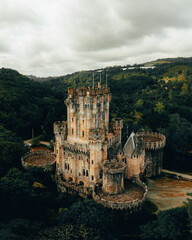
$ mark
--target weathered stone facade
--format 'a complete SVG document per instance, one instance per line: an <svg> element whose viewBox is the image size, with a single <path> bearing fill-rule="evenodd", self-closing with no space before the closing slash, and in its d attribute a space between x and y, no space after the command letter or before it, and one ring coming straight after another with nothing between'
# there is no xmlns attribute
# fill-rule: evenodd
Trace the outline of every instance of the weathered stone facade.
<svg viewBox="0 0 192 240"><path fill-rule="evenodd" d="M108 207L112 207L118 209L129 208L141 205L146 196L147 188L139 179L145 172L149 156L144 154L148 151L147 144L141 135L132 133L123 148L121 146L121 133L123 126L123 120L119 118L112 119L111 125L112 129L109 129L109 105L111 98L110 90L106 87L102 87L98 86L93 88L88 87L76 88L72 88L68 89L68 97L65 101L67 108L67 121L59 122L54 123L55 142L54 151L56 158L56 179L58 187L61 191L78 192L81 196L92 195L93 199ZM164 145L160 142L154 142L154 149ZM132 186L133 192L128 191L129 185ZM151 143L150 150L153 148ZM154 173L159 173L159 170Z"/></svg>

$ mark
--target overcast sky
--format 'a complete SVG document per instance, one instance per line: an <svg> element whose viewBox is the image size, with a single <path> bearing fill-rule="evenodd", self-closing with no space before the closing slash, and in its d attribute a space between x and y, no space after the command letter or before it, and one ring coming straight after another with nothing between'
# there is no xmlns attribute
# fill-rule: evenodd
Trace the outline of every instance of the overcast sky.
<svg viewBox="0 0 192 240"><path fill-rule="evenodd" d="M108 66L140 63L165 57L187 57L192 56L192 0L0 0L0 67L6 67L18 70L21 74L31 74L39 76L57 76L83 70L95 69Z"/></svg>

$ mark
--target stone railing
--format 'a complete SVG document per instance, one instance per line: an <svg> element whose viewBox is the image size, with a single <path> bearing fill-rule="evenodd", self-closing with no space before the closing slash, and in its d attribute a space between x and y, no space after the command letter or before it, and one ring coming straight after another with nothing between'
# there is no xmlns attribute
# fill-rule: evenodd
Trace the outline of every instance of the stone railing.
<svg viewBox="0 0 192 240"><path fill-rule="evenodd" d="M55 159L56 155L53 153L49 151L39 150L35 151L30 151L25 154L21 157L21 163L23 167L23 168L27 169L29 167L37 167L42 168L46 171L53 171L55 168ZM37 155L41 156L43 155L44 157L48 156L52 158L53 160L50 162L46 162L45 164L41 165L37 165L30 163L26 162L26 160L30 157L35 156L39 156Z"/></svg>
<svg viewBox="0 0 192 240"><path fill-rule="evenodd" d="M63 145L64 150L66 149L70 151L77 152L83 152L81 153L89 154L90 150L89 144L81 143L73 143L65 142L64 147Z"/></svg>
<svg viewBox="0 0 192 240"><path fill-rule="evenodd" d="M131 211L129 212L135 212L139 210L141 210L143 203L145 200L147 196L148 189L146 185L142 181L138 180L136 180L135 183L141 187L144 191L144 193L142 199L136 199L128 201L121 201L121 199L120 198L118 202L116 201L108 201L105 199L101 197L94 192L93 192L92 196L94 200L98 203L102 204L105 207L114 209L119 210L121 210L126 209Z"/></svg>
<svg viewBox="0 0 192 240"><path fill-rule="evenodd" d="M160 149L164 147L166 143L166 137L162 134L155 132L143 132L145 133L138 132L137 135L140 141L143 138L145 146L145 149L148 150L156 150ZM152 139L150 142L150 138ZM156 138L157 140L154 139Z"/></svg>

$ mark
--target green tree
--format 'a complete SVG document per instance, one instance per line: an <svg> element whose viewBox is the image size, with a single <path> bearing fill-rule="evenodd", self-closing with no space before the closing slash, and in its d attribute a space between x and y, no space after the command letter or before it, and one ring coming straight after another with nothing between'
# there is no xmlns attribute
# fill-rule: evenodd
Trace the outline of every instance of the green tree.
<svg viewBox="0 0 192 240"><path fill-rule="evenodd" d="M82 224L78 225L73 225L69 224L67 225L63 225L46 228L42 230L35 236L34 236L33 240L101 240L103 239L100 235L99 231L93 228L90 228Z"/></svg>
<svg viewBox="0 0 192 240"><path fill-rule="evenodd" d="M156 103L154 109L155 112L162 113L164 111L165 107L163 103L159 101L159 102Z"/></svg>
<svg viewBox="0 0 192 240"><path fill-rule="evenodd" d="M141 226L142 233L141 236L144 239L171 239L175 240L186 239L190 239L189 230L189 226L188 228L189 221L186 207L178 207L180 208L176 208L160 212L157 216L157 220L149 222L145 225Z"/></svg>
<svg viewBox="0 0 192 240"><path fill-rule="evenodd" d="M92 200L85 200L81 202L79 202L74 204L66 210L63 211L59 219L59 223L66 224L70 222L72 224L84 224L89 227L92 227L107 231L106 230L110 227L110 212L101 205Z"/></svg>
<svg viewBox="0 0 192 240"><path fill-rule="evenodd" d="M188 84L186 83L184 83L181 89L181 95L185 95L189 93L189 91Z"/></svg>

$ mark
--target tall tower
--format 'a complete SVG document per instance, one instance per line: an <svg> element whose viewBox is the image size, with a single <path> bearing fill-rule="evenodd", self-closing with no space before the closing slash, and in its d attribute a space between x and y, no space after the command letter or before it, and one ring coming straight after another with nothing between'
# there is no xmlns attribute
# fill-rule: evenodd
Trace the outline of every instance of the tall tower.
<svg viewBox="0 0 192 240"><path fill-rule="evenodd" d="M68 135L67 140L71 142L89 142L89 134L91 129L100 129L104 130L104 133L107 134L109 129L109 105L111 98L111 96L109 88L103 87L97 87L93 88L87 87L77 88L68 88L68 97L65 101L67 108L67 117Z"/></svg>

